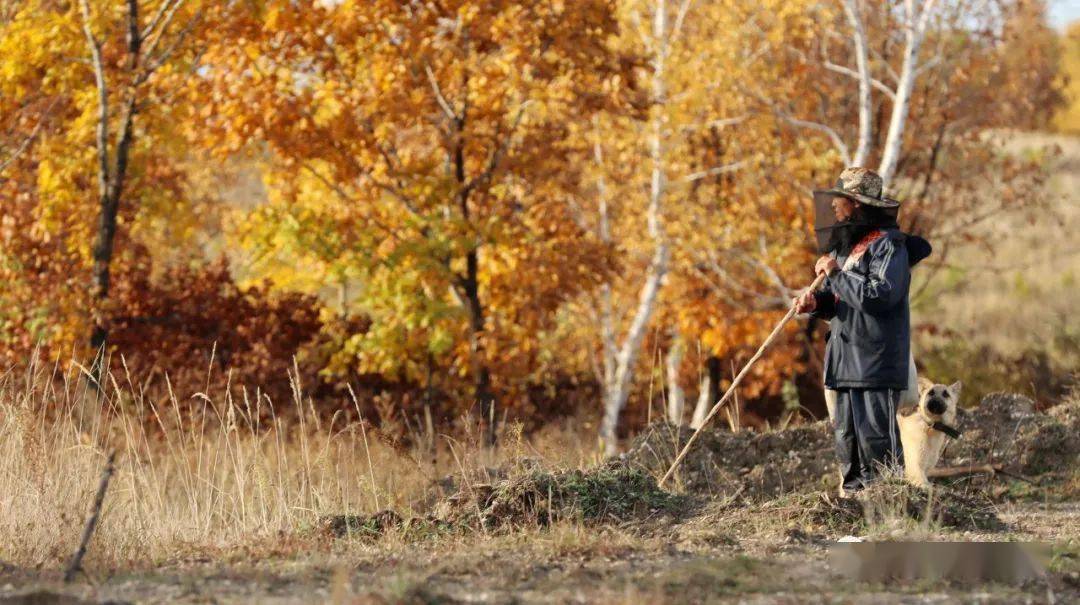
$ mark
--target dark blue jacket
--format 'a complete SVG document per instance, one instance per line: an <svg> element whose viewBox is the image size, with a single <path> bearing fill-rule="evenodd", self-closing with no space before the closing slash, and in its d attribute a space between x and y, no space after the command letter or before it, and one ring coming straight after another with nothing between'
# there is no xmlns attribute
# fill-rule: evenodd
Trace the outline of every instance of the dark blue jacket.
<svg viewBox="0 0 1080 605"><path fill-rule="evenodd" d="M908 300L911 272L905 234L895 228L882 230L882 235L871 242L850 270L834 272L815 295L816 306L812 316L832 320L825 352L825 386L832 389L842 388L903 389L907 386L910 343L910 316ZM842 268L847 259L847 255L835 259Z"/></svg>

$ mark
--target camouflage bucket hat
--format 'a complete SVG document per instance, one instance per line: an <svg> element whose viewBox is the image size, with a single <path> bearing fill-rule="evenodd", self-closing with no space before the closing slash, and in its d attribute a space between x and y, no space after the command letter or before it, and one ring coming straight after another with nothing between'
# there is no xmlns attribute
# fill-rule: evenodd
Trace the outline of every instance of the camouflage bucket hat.
<svg viewBox="0 0 1080 605"><path fill-rule="evenodd" d="M882 178L874 171L859 167L849 167L842 172L834 187L827 190L815 192L817 194L828 194L834 196L840 196L873 206L885 208L895 208L899 206L900 202L882 195L883 183Z"/></svg>

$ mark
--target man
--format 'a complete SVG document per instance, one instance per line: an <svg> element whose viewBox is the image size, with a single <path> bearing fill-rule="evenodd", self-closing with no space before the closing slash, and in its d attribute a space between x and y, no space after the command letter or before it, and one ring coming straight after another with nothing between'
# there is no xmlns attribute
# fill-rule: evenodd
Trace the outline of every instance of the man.
<svg viewBox="0 0 1080 605"><path fill-rule="evenodd" d="M825 356L825 387L836 391L834 426L837 453L841 468L843 494L858 491L874 480L882 466L900 467L904 460L895 416L903 391L908 388L911 365L908 293L910 278L908 236L900 231L895 219L899 202L883 197L881 176L865 168L844 169L834 189L815 193L829 195L834 222L827 230L826 254L817 260L814 272L828 275L821 290L807 293L794 300L796 311L831 321Z"/></svg>

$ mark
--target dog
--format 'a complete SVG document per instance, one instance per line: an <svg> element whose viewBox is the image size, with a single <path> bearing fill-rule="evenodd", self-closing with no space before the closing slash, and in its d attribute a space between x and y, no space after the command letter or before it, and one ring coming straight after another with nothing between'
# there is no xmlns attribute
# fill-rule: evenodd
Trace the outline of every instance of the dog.
<svg viewBox="0 0 1080 605"><path fill-rule="evenodd" d="M919 382L919 398L917 406L902 406L896 415L904 456L904 475L908 482L919 487L927 487L929 482L927 474L938 462L948 438L958 438L960 433L955 428L959 398L962 385L959 381L947 386L921 378Z"/></svg>

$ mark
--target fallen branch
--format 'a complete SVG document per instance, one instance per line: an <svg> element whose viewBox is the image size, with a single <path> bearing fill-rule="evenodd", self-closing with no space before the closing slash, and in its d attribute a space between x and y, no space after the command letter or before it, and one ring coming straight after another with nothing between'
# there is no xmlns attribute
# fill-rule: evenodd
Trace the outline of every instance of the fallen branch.
<svg viewBox="0 0 1080 605"><path fill-rule="evenodd" d="M927 471L927 476L931 478L945 478L969 475L985 474L994 475L1002 470L1002 464L983 464L981 465L963 465L957 466L932 468Z"/></svg>
<svg viewBox="0 0 1080 605"><path fill-rule="evenodd" d="M114 464L117 452L113 451L109 455L106 465L102 473L91 514L85 525L80 545L69 564L64 577L64 582L69 583L73 581L77 573L82 570L81 563L87 551L89 542L97 525L105 496L111 477L115 469Z"/></svg>
<svg viewBox="0 0 1080 605"><path fill-rule="evenodd" d="M993 476L998 474L1024 481L1031 484L1035 484L1035 481L1021 475L1005 470L1002 464L987 464L977 465L963 465L957 466L932 468L927 471L927 476L931 478L946 478L970 475L985 474Z"/></svg>

